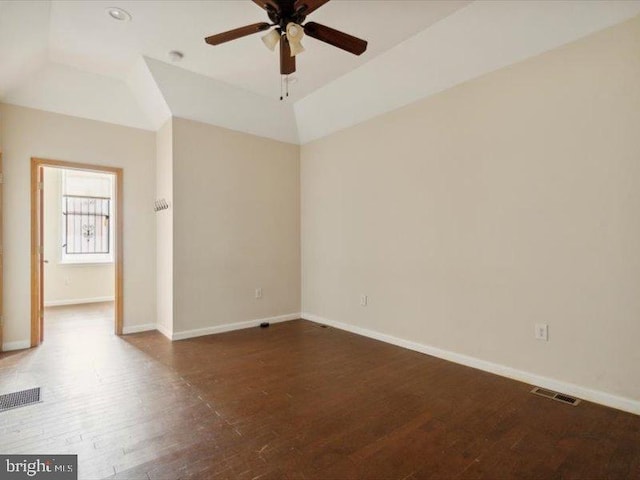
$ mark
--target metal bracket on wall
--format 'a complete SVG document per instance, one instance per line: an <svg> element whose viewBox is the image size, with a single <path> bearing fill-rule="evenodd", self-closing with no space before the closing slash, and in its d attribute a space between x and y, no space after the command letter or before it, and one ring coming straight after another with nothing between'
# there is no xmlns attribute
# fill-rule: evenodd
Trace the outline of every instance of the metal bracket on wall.
<svg viewBox="0 0 640 480"><path fill-rule="evenodd" d="M167 201L163 198L159 199L154 202L154 211L157 212L168 209L169 205Z"/></svg>

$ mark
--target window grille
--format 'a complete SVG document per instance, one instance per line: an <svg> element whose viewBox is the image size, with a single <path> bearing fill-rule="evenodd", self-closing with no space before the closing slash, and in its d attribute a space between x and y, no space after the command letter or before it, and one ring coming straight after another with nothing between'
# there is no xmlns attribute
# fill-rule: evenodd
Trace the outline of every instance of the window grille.
<svg viewBox="0 0 640 480"><path fill-rule="evenodd" d="M79 254L110 254L110 199L103 197L95 197L63 195L63 211L65 227L63 245L64 253L68 255Z"/></svg>

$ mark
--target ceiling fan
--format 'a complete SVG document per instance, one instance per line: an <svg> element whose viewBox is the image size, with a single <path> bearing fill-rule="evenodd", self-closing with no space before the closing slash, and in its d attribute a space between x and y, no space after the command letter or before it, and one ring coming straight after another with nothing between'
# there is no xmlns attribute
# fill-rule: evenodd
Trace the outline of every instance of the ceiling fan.
<svg viewBox="0 0 640 480"><path fill-rule="evenodd" d="M275 28L261 38L266 46L272 50L280 43L280 73L286 76L296 71L296 65L295 56L304 50L300 40L304 34L356 55L360 55L367 49L367 41L314 22L303 23L308 15L328 2L330 0L251 0L265 10L272 23L262 22L249 25L207 37L205 41L210 45L217 45L249 35Z"/></svg>

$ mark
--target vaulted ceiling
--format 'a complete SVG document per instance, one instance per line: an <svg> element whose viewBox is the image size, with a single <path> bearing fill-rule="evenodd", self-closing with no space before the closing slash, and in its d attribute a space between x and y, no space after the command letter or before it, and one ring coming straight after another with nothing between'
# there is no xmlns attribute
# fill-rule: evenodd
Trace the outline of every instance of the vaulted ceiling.
<svg viewBox="0 0 640 480"><path fill-rule="evenodd" d="M524 1L408 0L371 1L333 0L312 14L311 19L368 40L368 51L359 58L307 37L303 41L306 51L297 57L298 68L287 100L280 102L280 79L277 54L266 49L257 34L215 47L204 44L203 37L239 26L266 20L265 12L249 0L165 1L14 1L0 0L0 101L155 131L171 114L293 143L304 143L502 67L565 44L640 13L640 1ZM133 20L121 23L107 16L107 7L119 6L131 14ZM167 52L175 49L184 53L184 60L172 64Z"/></svg>

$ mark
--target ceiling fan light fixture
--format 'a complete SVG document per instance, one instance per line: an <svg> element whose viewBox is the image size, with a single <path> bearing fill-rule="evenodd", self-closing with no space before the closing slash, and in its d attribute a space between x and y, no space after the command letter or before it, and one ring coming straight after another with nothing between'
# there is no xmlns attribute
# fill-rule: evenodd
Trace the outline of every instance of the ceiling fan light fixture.
<svg viewBox="0 0 640 480"><path fill-rule="evenodd" d="M302 27L292 22L290 22L287 26L287 34L291 41L291 38L295 38L302 37L303 33Z"/></svg>
<svg viewBox="0 0 640 480"><path fill-rule="evenodd" d="M290 55L295 56L305 50L301 43L301 40L304 35L304 31L302 27L294 22L289 22L286 28L286 33L290 46Z"/></svg>
<svg viewBox="0 0 640 480"><path fill-rule="evenodd" d="M275 28L261 38L266 47L273 51L274 51L276 46L280 40L280 34Z"/></svg>
<svg viewBox="0 0 640 480"><path fill-rule="evenodd" d="M304 31L302 27L296 23L290 22L286 28L286 32L289 42L300 42L304 35Z"/></svg>
<svg viewBox="0 0 640 480"><path fill-rule="evenodd" d="M290 54L292 57L297 55L305 51L305 49L302 45L300 41L294 42L290 42Z"/></svg>

